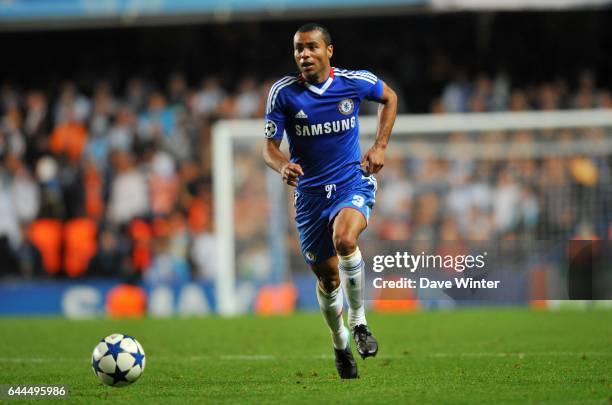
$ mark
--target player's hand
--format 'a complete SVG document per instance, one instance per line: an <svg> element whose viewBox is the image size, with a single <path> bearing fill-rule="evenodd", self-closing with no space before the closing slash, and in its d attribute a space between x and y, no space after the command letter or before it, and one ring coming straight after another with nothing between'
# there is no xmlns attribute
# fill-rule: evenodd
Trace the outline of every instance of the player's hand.
<svg viewBox="0 0 612 405"><path fill-rule="evenodd" d="M364 156L362 160L361 165L367 175L374 174L378 173L384 165L384 157L385 149L379 146L374 145L370 148Z"/></svg>
<svg viewBox="0 0 612 405"><path fill-rule="evenodd" d="M296 187L298 183L298 177L304 175L304 173L300 165L295 163L286 163L281 169L280 173L282 176L283 181L287 184L291 186Z"/></svg>

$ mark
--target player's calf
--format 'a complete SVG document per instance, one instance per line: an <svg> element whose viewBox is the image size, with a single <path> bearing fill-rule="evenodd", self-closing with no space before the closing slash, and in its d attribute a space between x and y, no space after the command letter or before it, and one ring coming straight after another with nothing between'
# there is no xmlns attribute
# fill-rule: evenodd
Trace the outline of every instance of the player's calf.
<svg viewBox="0 0 612 405"><path fill-rule="evenodd" d="M348 321L351 329L360 324L367 324L365 313L363 287L363 269L364 263L359 248L356 248L354 252L349 255L343 256L339 255L339 262L338 266L340 275L341 283L347 297L349 305L349 314Z"/></svg>
<svg viewBox="0 0 612 405"><path fill-rule="evenodd" d="M330 330L333 344L335 349L339 349L341 350L347 347L349 339L349 334L346 328L342 317L343 307L343 290L339 287L329 293L323 290L318 282L317 284L317 299L324 319Z"/></svg>
<svg viewBox="0 0 612 405"><path fill-rule="evenodd" d="M378 351L378 343L368 328L365 313L363 291L363 270L364 263L358 247L353 254L346 256L339 256L339 267L342 286L347 296L349 304L349 315L348 319L357 350L363 359L375 356Z"/></svg>

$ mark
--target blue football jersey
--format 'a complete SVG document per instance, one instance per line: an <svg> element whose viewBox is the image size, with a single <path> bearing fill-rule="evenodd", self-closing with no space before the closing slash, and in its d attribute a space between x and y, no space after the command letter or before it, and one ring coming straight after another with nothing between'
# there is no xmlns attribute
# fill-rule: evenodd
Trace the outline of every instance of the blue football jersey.
<svg viewBox="0 0 612 405"><path fill-rule="evenodd" d="M361 178L358 113L361 102L365 99L379 102L383 91L382 82L373 74L367 71L355 71L332 68L330 76L324 83L316 84L307 83L299 74L287 76L276 82L271 88L267 99L265 137L271 139L282 139L284 132L287 136L292 162L300 164L305 174L299 178L298 191L319 190L331 184L341 187Z"/></svg>

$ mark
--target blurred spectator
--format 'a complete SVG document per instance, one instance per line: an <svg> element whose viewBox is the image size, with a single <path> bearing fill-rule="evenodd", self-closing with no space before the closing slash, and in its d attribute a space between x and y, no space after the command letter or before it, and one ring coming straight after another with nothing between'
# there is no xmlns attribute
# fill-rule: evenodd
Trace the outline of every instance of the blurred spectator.
<svg viewBox="0 0 612 405"><path fill-rule="evenodd" d="M464 71L459 69L454 72L454 77L452 81L445 86L442 96L442 104L445 112L454 113L467 112L468 103L470 95L470 85Z"/></svg>
<svg viewBox="0 0 612 405"><path fill-rule="evenodd" d="M76 162L68 161L60 165L59 176L64 204L64 219L70 219L84 216L86 211L85 204L85 197L86 191L84 187L84 179L83 166Z"/></svg>
<svg viewBox="0 0 612 405"><path fill-rule="evenodd" d="M18 157L24 156L26 152L26 141L21 129L22 123L21 114L16 106L10 106L1 122L0 129L0 156L8 154L14 155Z"/></svg>
<svg viewBox="0 0 612 405"><path fill-rule="evenodd" d="M0 166L0 237L3 237L3 245L6 251L7 252L16 250L20 245L22 241L21 231L19 225L19 219L13 196L11 191L12 185L10 172L5 168Z"/></svg>
<svg viewBox="0 0 612 405"><path fill-rule="evenodd" d="M497 184L493 194L493 199L492 203L494 226L497 233L501 235L514 228L518 221L517 214L520 196L520 189L509 169L504 169L498 178Z"/></svg>
<svg viewBox="0 0 612 405"><path fill-rule="evenodd" d="M553 83L545 83L540 86L538 90L537 103L538 109L543 110L557 110L561 108L562 104L560 95L555 87Z"/></svg>
<svg viewBox="0 0 612 405"><path fill-rule="evenodd" d="M182 72L174 72L170 77L168 84L168 88L169 104L174 107L184 107L187 101L189 89L188 88L186 78Z"/></svg>
<svg viewBox="0 0 612 405"><path fill-rule="evenodd" d="M75 162L79 159L86 145L88 135L85 127L76 117L76 112L68 107L63 113L64 118L61 123L57 125L50 136L50 149L53 154L59 157L66 156L70 161Z"/></svg>
<svg viewBox="0 0 612 405"><path fill-rule="evenodd" d="M108 134L108 146L102 146L101 151L95 154L98 165L104 167L105 165L104 161L108 153L108 149L127 152L131 151L134 143L134 138L136 131L136 119L132 108L125 106L119 107L119 109L115 117L115 121Z"/></svg>
<svg viewBox="0 0 612 405"><path fill-rule="evenodd" d="M167 101L164 94L156 91L151 94L148 103L148 109L139 115L138 124L138 135L143 141L160 140L164 137L172 134L175 128L175 111L167 105Z"/></svg>
<svg viewBox="0 0 612 405"><path fill-rule="evenodd" d="M237 90L238 94L235 107L235 118L253 118L259 103L260 95L255 85L255 80L251 77L247 76L241 80Z"/></svg>
<svg viewBox="0 0 612 405"><path fill-rule="evenodd" d="M125 271L124 260L125 251L122 251L119 238L110 228L100 230L98 248L96 253L89 263L88 275L94 277L115 277Z"/></svg>
<svg viewBox="0 0 612 405"><path fill-rule="evenodd" d="M57 160L49 156L44 156L37 161L36 168L36 175L41 188L40 216L44 218L63 218L65 210L61 184L59 177Z"/></svg>
<svg viewBox="0 0 612 405"><path fill-rule="evenodd" d="M169 252L187 267L189 266L189 258L190 236L185 215L182 211L177 209L172 212L168 217L168 225L169 247Z"/></svg>
<svg viewBox="0 0 612 405"><path fill-rule="evenodd" d="M48 111L47 99L44 93L40 91L31 91L26 96L26 112L25 119L23 123L23 127L27 145L26 158L27 163L32 167L38 158L48 151L48 143L47 136L50 131L50 121Z"/></svg>
<svg viewBox="0 0 612 405"><path fill-rule="evenodd" d="M407 221L411 219L411 207L414 194L413 187L406 177L406 174L403 165L403 160L398 156L392 154L386 158L385 165L385 177L386 187L380 190L380 204L376 207L381 210L382 215L391 219L398 220Z"/></svg>
<svg viewBox="0 0 612 405"><path fill-rule="evenodd" d="M171 155L163 151L159 151L154 154L151 164L151 171L149 175L148 185L149 187L151 213L155 216L163 216L169 214L175 205L178 195L179 180L175 170L175 163Z"/></svg>
<svg viewBox="0 0 612 405"><path fill-rule="evenodd" d="M542 226L546 228L547 233L555 239L568 237L572 222L574 219L573 205L571 187L564 162L561 158L555 157L549 157L544 159L540 181L540 185L542 192L541 196L542 200L541 204L543 213Z"/></svg>
<svg viewBox="0 0 612 405"><path fill-rule="evenodd" d="M19 104L19 94L11 84L7 83L3 83L0 89L0 111L7 111L18 106Z"/></svg>
<svg viewBox="0 0 612 405"><path fill-rule="evenodd" d="M145 83L143 79L139 77L133 77L128 81L125 98L130 109L136 112L140 112L144 110L147 101L147 97L149 92Z"/></svg>
<svg viewBox="0 0 612 405"><path fill-rule="evenodd" d="M111 223L117 225L122 225L128 223L132 218L146 215L149 209L147 184L144 176L134 164L132 156L125 152L118 151L113 154L114 167L116 175L111 184L110 189L108 212L108 218Z"/></svg>
<svg viewBox="0 0 612 405"><path fill-rule="evenodd" d="M572 108L583 109L589 109L595 107L596 103L596 87L595 78L592 72L588 70L585 70L580 73L578 80L578 88L573 100Z"/></svg>
<svg viewBox="0 0 612 405"><path fill-rule="evenodd" d="M28 229L29 223L21 223L21 232L24 237L21 244L16 251L16 255L18 259L18 267L22 278L31 279L37 277L42 277L46 274L43 265L43 259L41 253L31 240Z"/></svg>
<svg viewBox="0 0 612 405"><path fill-rule="evenodd" d="M57 126L67 121L73 121L79 123L83 123L88 119L90 112L90 101L83 95L79 93L74 83L70 82L66 82L62 87L59 99L55 109L54 120Z"/></svg>
<svg viewBox="0 0 612 405"><path fill-rule="evenodd" d="M34 219L38 213L40 205L40 195L38 185L31 176L25 164L17 157L13 155L8 155L5 159L5 164L11 179L10 195L12 195L13 204L18 221L28 223Z"/></svg>
<svg viewBox="0 0 612 405"><path fill-rule="evenodd" d="M154 284L159 283L182 283L190 280L190 273L185 249L179 253L173 250L172 238L176 235L177 229L173 229L171 224L167 220L157 219L154 224L153 256L150 264L145 270L143 278L146 282Z"/></svg>
<svg viewBox="0 0 612 405"><path fill-rule="evenodd" d="M223 88L221 87L219 79L215 76L209 76L203 81L199 92L196 94L193 107L195 113L201 115L209 115L215 111L223 99L225 98L226 94Z"/></svg>
<svg viewBox="0 0 612 405"><path fill-rule="evenodd" d="M208 232L201 232L194 235L192 245L190 251L190 258L194 264L194 278L201 280L214 280L219 272L218 263L218 244L217 237L214 233Z"/></svg>
<svg viewBox="0 0 612 405"><path fill-rule="evenodd" d="M440 214L440 201L438 195L430 191L429 193L421 195L417 198L415 217L415 227L413 237L416 240L428 240L432 241L436 239L436 232Z"/></svg>
<svg viewBox="0 0 612 405"><path fill-rule="evenodd" d="M534 232L539 219L540 209L537 198L533 192L529 187L522 187L519 208L519 213L518 215L520 228L530 237L534 236L533 232Z"/></svg>

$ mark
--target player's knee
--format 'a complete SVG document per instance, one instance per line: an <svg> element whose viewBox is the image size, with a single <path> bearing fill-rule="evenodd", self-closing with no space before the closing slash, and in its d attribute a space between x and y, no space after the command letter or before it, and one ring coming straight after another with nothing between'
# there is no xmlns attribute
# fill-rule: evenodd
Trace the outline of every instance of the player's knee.
<svg viewBox="0 0 612 405"><path fill-rule="evenodd" d="M333 240L335 248L339 255L345 256L350 254L354 252L357 247L357 242L356 238L343 232L337 232L334 236Z"/></svg>
<svg viewBox="0 0 612 405"><path fill-rule="evenodd" d="M330 293L336 290L340 285L340 280L339 276L335 275L329 275L331 276L318 277L319 279L320 284L322 288L326 293Z"/></svg>

